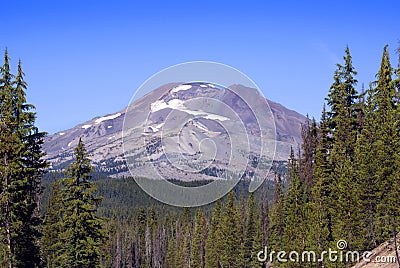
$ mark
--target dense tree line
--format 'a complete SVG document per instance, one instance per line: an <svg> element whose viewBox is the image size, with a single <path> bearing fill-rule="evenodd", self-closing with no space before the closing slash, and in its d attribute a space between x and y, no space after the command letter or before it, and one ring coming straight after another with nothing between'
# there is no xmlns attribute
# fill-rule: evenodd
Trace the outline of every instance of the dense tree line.
<svg viewBox="0 0 400 268"><path fill-rule="evenodd" d="M344 239L347 243L345 250L362 252L373 248L386 240L393 239L399 230L400 216L398 195L400 191L399 168L400 145L399 77L399 70L391 67L388 50L385 46L376 79L367 90L357 91L356 72L349 49L345 50L344 63L338 64L319 122L313 119L306 121L302 128L303 142L299 148L292 148L285 175L277 174L271 204L261 194L255 199L253 194L244 198L232 191L226 200L217 201L211 211L198 210L194 213L188 210L159 217L151 210L142 210L128 221L110 221L109 267L265 267L270 264L258 262L255 255L267 245L270 250L292 252L315 251L316 258L305 259L299 258L299 262L280 262L274 258L272 265L276 267L346 267L351 265L351 259L344 263L333 262L327 258L318 260L322 253L328 249L337 250L337 242Z"/></svg>
<svg viewBox="0 0 400 268"><path fill-rule="evenodd" d="M282 186L278 185L271 215L271 227L270 244L279 249L289 252L293 250L300 252L313 249L320 257L323 250L337 249L336 241L343 240L347 242L346 250L363 252L372 249L381 243L395 237L399 231L400 217L400 203L398 197L400 190L400 169L399 162L400 150L399 69L393 69L390 63L388 50L385 46L376 79L367 90L356 91L356 71L353 65L349 49L345 49L344 64L338 64L334 76L334 81L329 91L319 124L312 120L303 126L303 144L297 154L292 151L288 164L287 181L287 190L283 194ZM333 263L326 258L318 264L312 262L298 263L276 263L275 266L294 267L346 267L349 263L343 264Z"/></svg>

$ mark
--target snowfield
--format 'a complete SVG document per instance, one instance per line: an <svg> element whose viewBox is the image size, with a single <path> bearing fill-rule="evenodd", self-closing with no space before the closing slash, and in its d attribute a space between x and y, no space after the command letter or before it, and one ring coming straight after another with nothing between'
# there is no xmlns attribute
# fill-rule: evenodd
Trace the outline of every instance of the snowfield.
<svg viewBox="0 0 400 268"><path fill-rule="evenodd" d="M95 120L95 124L98 124L104 121L114 119L122 115L120 114L122 113L118 113L116 114L103 117L100 118Z"/></svg>
<svg viewBox="0 0 400 268"><path fill-rule="evenodd" d="M158 100L152 103L151 106L151 112L153 113L160 110L168 108L178 110L190 114L198 116L201 116L207 119L214 120L224 121L229 120L229 118L215 114L206 112L204 111L187 109L189 108L184 105L185 102L181 100L177 99L172 99L167 103L163 100Z"/></svg>
<svg viewBox="0 0 400 268"><path fill-rule="evenodd" d="M169 92L174 93L181 91L184 91L189 89L193 87L190 85L181 85L179 86L178 86L174 88Z"/></svg>

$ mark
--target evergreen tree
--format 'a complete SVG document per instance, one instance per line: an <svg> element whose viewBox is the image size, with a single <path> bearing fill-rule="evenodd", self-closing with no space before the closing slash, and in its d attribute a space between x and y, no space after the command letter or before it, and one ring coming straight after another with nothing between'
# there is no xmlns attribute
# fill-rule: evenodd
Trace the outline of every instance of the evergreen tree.
<svg viewBox="0 0 400 268"><path fill-rule="evenodd" d="M330 107L328 120L333 142L332 149L329 156L332 170L332 191L329 200L332 217L332 228L334 240L345 239L352 250L361 249L364 242L362 239L363 227L360 222L361 190L358 184L354 184L355 179L354 172L355 146L359 129L358 122L358 94L355 88L357 81L354 77L357 73L352 64L352 58L348 48L346 48L344 60L344 65L338 64L335 72L333 85L331 87L327 100Z"/></svg>
<svg viewBox="0 0 400 268"><path fill-rule="evenodd" d="M55 263L52 261L56 259L56 252L60 250L62 245L59 240L61 228L60 224L62 219L61 211L63 207L61 196L61 186L55 175L55 179L52 184L52 188L47 207L47 212L44 219L43 226L43 235L41 243L43 255L46 267L56 267Z"/></svg>
<svg viewBox="0 0 400 268"><path fill-rule="evenodd" d="M197 268L204 268L205 266L205 244L207 232L207 227L206 220L203 213L200 209L198 209L196 215L194 230L193 234L191 250L190 267Z"/></svg>
<svg viewBox="0 0 400 268"><path fill-rule="evenodd" d="M305 197L308 201L311 195L310 193L313 183L313 176L314 162L318 141L317 124L314 118L311 120L307 117L306 121L303 125L302 123L301 132L303 142L301 146L302 152L298 165L299 170L298 171L299 178L302 182L304 190Z"/></svg>
<svg viewBox="0 0 400 268"><path fill-rule="evenodd" d="M378 246L379 240L375 233L376 229L376 221L378 190L378 180L376 180L375 175L376 168L373 163L373 160L375 156L374 137L375 128L374 125L373 111L371 95L372 87L365 93L368 93L367 100L363 105L363 126L361 131L357 138L355 150L356 156L355 160L356 166L355 170L356 180L362 190L361 195L361 219L362 223L365 227L363 237L366 237L365 241L364 248L368 250L377 246Z"/></svg>
<svg viewBox="0 0 400 268"><path fill-rule="evenodd" d="M91 180L89 174L92 170L87 152L81 139L80 138L78 145L75 149L75 160L70 166L67 171L68 178L62 179L62 198L64 203L62 225L62 232L60 238L64 246L57 252L57 259L60 267L99 267L100 263L100 258L103 254L100 251L101 246L105 239L105 232L103 220L96 215L97 208L102 198L95 196L96 188Z"/></svg>
<svg viewBox="0 0 400 268"><path fill-rule="evenodd" d="M208 268L220 267L220 255L222 252L222 226L223 222L222 205L220 199L216 201L215 207L212 213L211 222L208 236L206 241L205 252L205 267Z"/></svg>
<svg viewBox="0 0 400 268"><path fill-rule="evenodd" d="M8 52L6 50L4 58L4 64L1 68L0 89L0 156L4 161L0 164L1 188L1 208L2 212L1 221L3 236L6 243L6 261L8 267L37 267L40 263L39 239L40 235L40 216L39 212L40 198L40 182L47 164L43 159L44 154L41 147L45 133L39 132L35 125L36 116L34 111L35 107L26 103L26 94L27 84L24 80L24 73L22 69L21 61L19 61L17 76L13 76L10 72Z"/></svg>
<svg viewBox="0 0 400 268"><path fill-rule="evenodd" d="M12 227L12 216L11 212L12 198L12 194L10 190L10 186L13 174L13 169L19 166L18 163L18 152L20 145L15 134L16 125L15 122L15 118L13 115L12 92L13 92L12 83L13 76L10 72L8 52L6 50L4 57L4 64L1 68L0 93L0 129L0 140L1 144L0 149L0 156L2 160L0 165L1 183L1 220L2 239L4 237L6 248L5 261L2 265L12 268L14 261L12 239L13 230Z"/></svg>
<svg viewBox="0 0 400 268"><path fill-rule="evenodd" d="M270 212L269 212L268 187L268 186L265 182L262 187L261 205L260 207L261 213L260 218L261 216L261 222L262 242L262 246L268 246L268 241L270 225L269 216Z"/></svg>
<svg viewBox="0 0 400 268"><path fill-rule="evenodd" d="M284 225L285 221L284 220L284 188L281 176L278 172L277 178L275 178L274 190L273 205L271 209L270 218L270 233L268 245L275 250L281 249L282 244L282 240L285 226Z"/></svg>
<svg viewBox="0 0 400 268"><path fill-rule="evenodd" d="M309 240L313 241L310 248L319 253L326 249L331 242L333 242L332 231L332 219L329 201L331 197L331 189L332 183L330 173L330 167L328 159L328 155L330 150L329 129L328 127L325 106L324 104L318 131L318 144L316 150L313 172L314 181L312 189L312 196L310 205L312 213L310 216L310 222L313 222L314 228L311 228L308 234Z"/></svg>
<svg viewBox="0 0 400 268"><path fill-rule="evenodd" d="M247 204L247 220L245 233L244 240L244 267L259 267L260 263L258 262L256 254L262 249L261 240L262 239L261 234L260 218L258 213L258 209L254 197L254 193L250 193Z"/></svg>
<svg viewBox="0 0 400 268"><path fill-rule="evenodd" d="M301 252L306 249L307 234L309 230L307 226L311 224L308 220L308 215L307 213L309 196L309 188L308 181L301 180L300 175L301 170L299 164L302 159L299 160L295 158L293 149L291 149L290 157L288 163L287 179L288 183L288 188L284 196L283 206L284 214L284 226L285 226L282 239L283 247L287 252L294 251ZM298 262L291 264L296 267L300 267L304 265L300 260ZM308 139L313 136L307 135ZM307 176L312 176L312 173Z"/></svg>
<svg viewBox="0 0 400 268"><path fill-rule="evenodd" d="M381 65L377 75L376 87L372 89L371 96L371 103L374 109L374 138L373 144L375 156L371 160L371 164L376 167L375 178L380 191L378 192L377 215L378 220L376 226L376 231L379 237L386 241L397 228L399 217L398 194L400 191L399 178L400 172L399 159L399 124L397 106L395 101L396 93L394 84L392 80L393 70L390 64L389 55L387 50L387 46L385 46L382 57Z"/></svg>
<svg viewBox="0 0 400 268"><path fill-rule="evenodd" d="M168 245L167 255L165 261L165 267L170 268L174 268L175 260L175 250L176 246L175 243L175 239L173 235L169 240Z"/></svg>
<svg viewBox="0 0 400 268"><path fill-rule="evenodd" d="M235 195L234 190L228 193L228 198L225 209L223 214L221 230L222 251L220 257L221 267L237 267L240 265L241 261L240 251L241 247L241 235L240 216L238 207L237 207Z"/></svg>

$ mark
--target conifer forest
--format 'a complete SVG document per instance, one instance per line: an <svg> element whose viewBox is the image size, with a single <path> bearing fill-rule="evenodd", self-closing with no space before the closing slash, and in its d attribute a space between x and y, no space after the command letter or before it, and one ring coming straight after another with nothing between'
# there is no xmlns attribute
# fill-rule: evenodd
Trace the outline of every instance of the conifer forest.
<svg viewBox="0 0 400 268"><path fill-rule="evenodd" d="M318 255L329 248L336 249L338 240L346 240L348 250L361 252L373 249L388 240L393 240L400 231L400 68L390 63L397 62L396 54L385 45L380 62L371 62L376 68L376 75L367 86L357 82L357 66L353 66L352 56L349 47L345 48L341 62L337 63L325 100L321 102L321 118L308 118L302 125L302 144L292 148L284 170L272 170L274 179L267 181L252 194L247 191L249 181L243 180L226 196L209 205L195 208L180 208L167 205L150 198L130 177L112 178L96 173L91 164L90 155L81 139L75 149L73 161L61 172L48 172L48 162L44 160L45 152L42 147L46 133L36 127L35 107L26 97L28 86L21 61L13 64L6 49L1 65L0 79L0 267L16 268L55 267L75 268L94 267L166 268L307 267L352 267L353 262L335 263L326 259L317 261L303 260L296 262L260 261L256 255L266 247L272 250L285 252L311 250ZM201 185L201 181L193 181L192 186Z"/></svg>

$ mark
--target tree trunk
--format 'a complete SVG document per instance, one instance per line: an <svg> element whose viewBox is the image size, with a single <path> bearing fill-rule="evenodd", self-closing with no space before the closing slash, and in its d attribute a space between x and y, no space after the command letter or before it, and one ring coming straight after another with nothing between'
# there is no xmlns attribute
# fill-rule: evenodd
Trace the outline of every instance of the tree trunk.
<svg viewBox="0 0 400 268"><path fill-rule="evenodd" d="M11 225L10 216L10 211L9 204L10 206L8 189L10 182L10 178L8 170L8 165L9 167L8 160L8 155L7 152L4 156L4 162L6 171L5 174L5 186L4 190L5 198L5 223L6 233L7 245L8 253L7 251L8 257L8 267L11 268L13 267L12 263L12 259L11 238L11 228L10 223Z"/></svg>

